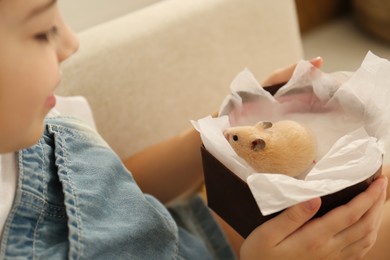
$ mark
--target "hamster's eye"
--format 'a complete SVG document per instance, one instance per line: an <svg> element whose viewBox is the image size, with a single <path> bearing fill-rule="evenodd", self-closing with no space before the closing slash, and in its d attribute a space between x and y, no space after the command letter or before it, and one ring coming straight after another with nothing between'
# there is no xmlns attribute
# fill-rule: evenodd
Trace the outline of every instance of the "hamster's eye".
<svg viewBox="0 0 390 260"><path fill-rule="evenodd" d="M233 135L232 139L235 141L238 141L238 136L237 135Z"/></svg>

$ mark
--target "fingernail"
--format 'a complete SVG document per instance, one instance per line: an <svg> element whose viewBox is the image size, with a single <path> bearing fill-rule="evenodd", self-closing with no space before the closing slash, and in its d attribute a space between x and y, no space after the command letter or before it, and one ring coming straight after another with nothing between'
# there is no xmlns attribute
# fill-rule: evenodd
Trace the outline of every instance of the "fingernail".
<svg viewBox="0 0 390 260"><path fill-rule="evenodd" d="M316 208L317 204L315 201L315 199L311 199L311 200L306 201L303 203L304 207L310 211L312 211Z"/></svg>
<svg viewBox="0 0 390 260"><path fill-rule="evenodd" d="M321 56L317 56L317 57L311 59L310 62L314 62L322 59L322 57Z"/></svg>

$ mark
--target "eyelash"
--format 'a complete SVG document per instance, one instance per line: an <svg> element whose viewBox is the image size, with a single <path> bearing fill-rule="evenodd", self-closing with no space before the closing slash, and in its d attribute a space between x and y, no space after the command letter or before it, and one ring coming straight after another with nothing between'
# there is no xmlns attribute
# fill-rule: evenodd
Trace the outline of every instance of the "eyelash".
<svg viewBox="0 0 390 260"><path fill-rule="evenodd" d="M53 26L49 31L43 32L36 35L35 38L36 39L39 41L44 42L49 42L50 40L58 35L58 30L57 26Z"/></svg>

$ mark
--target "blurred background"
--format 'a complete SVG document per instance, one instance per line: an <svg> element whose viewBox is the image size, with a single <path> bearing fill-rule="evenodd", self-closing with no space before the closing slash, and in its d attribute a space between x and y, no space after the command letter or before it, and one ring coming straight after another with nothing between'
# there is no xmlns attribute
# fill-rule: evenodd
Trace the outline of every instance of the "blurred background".
<svg viewBox="0 0 390 260"><path fill-rule="evenodd" d="M328 72L343 70L353 71L357 69L367 52L370 51L379 56L390 60L390 0L295 0L300 29L302 38L303 54L305 59L320 56L324 57L325 63L322 69ZM116 0L114 6L110 0L68 0L59 2L65 18L74 30L78 32L95 25L140 9L165 0ZM88 18L84 13L88 8Z"/></svg>
<svg viewBox="0 0 390 260"><path fill-rule="evenodd" d="M357 69L367 52L370 51L379 56L390 60L390 0L296 0L296 4L302 39L303 49L305 58L309 58L317 56L323 56L325 63L322 70L329 72L343 70L348 70L353 71Z"/></svg>

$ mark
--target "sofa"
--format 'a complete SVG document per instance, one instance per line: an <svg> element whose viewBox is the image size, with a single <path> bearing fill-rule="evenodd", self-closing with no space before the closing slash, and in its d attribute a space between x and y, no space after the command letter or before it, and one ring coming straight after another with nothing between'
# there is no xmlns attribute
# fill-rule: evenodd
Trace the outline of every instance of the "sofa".
<svg viewBox="0 0 390 260"><path fill-rule="evenodd" d="M276 69L298 61L302 56L302 47L294 0L164 0L79 32L80 48L77 53L63 64L63 80L56 94L64 96L85 96L92 111L98 131L121 158L126 157L148 146L175 135L191 126L190 120L200 118L217 111L224 98L229 92L230 83L237 73L248 67L260 81Z"/></svg>

